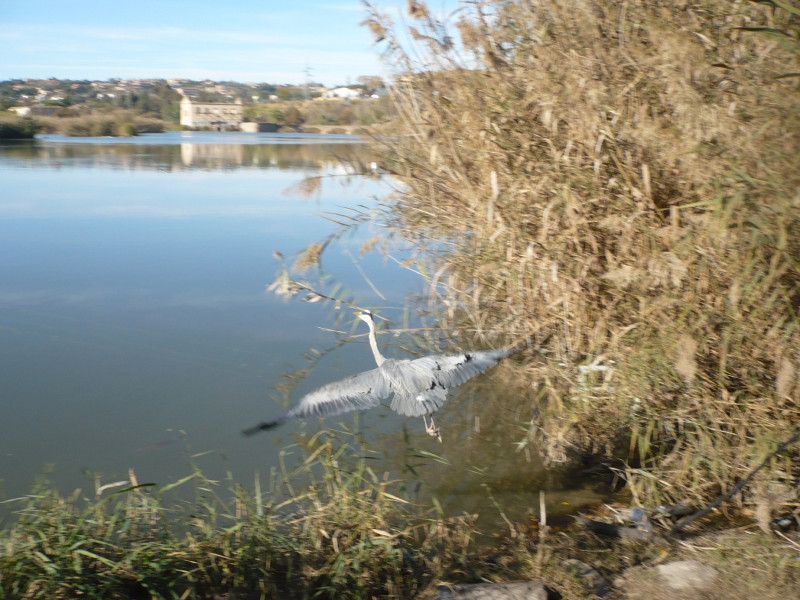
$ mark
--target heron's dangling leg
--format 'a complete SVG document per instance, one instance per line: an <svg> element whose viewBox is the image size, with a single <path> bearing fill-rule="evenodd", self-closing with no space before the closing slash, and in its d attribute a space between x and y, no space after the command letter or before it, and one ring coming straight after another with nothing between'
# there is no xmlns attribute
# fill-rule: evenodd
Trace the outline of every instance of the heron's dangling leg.
<svg viewBox="0 0 800 600"><path fill-rule="evenodd" d="M431 416L431 421L429 425L426 418L423 414L423 419L426 428L426 432L431 436L437 438L441 444L442 440L440 434L440 428L436 427L434 421L433 416Z"/></svg>

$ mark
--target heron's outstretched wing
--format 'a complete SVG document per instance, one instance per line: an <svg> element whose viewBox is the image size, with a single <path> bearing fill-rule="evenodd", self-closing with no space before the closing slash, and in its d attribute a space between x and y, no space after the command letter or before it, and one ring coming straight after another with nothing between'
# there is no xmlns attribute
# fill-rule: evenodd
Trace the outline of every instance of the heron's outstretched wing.
<svg viewBox="0 0 800 600"><path fill-rule="evenodd" d="M297 418L333 416L349 411L374 407L390 395L390 388L378 369L372 369L325 385L303 396L296 405L285 413L270 421L263 422L242 432L246 435L251 435L260 431L272 428L292 418Z"/></svg>
<svg viewBox="0 0 800 600"><path fill-rule="evenodd" d="M404 389L395 394L390 408L403 415L416 416L430 414L441 408L447 397L447 391L486 371L511 353L513 349L481 351L450 355L432 355L409 361L396 361L397 376L391 377L392 381L398 379L404 383Z"/></svg>
<svg viewBox="0 0 800 600"><path fill-rule="evenodd" d="M495 366L499 360L508 356L514 349L479 351L453 355L434 355L420 358L410 362L416 365L423 366L431 371L436 384L447 389L457 386Z"/></svg>

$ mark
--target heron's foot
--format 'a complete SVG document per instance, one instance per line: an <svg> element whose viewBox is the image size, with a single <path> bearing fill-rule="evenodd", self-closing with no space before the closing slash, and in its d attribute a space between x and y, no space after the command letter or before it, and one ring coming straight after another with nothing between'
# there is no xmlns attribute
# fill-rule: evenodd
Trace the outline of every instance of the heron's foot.
<svg viewBox="0 0 800 600"><path fill-rule="evenodd" d="M433 417L432 417L429 425L426 418L423 414L423 418L425 425L427 434L438 439L439 442L442 443L442 440L440 434L440 429L435 425Z"/></svg>

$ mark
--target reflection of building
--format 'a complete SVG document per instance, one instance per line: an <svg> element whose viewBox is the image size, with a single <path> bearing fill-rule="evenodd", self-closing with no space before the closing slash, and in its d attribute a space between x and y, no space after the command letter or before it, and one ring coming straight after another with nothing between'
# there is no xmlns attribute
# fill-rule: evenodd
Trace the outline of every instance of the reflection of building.
<svg viewBox="0 0 800 600"><path fill-rule="evenodd" d="M242 144L203 144L181 143L181 162L186 166L191 166L214 169L223 169L241 166L246 163L244 148ZM252 162L251 156L248 162Z"/></svg>
<svg viewBox="0 0 800 600"><path fill-rule="evenodd" d="M180 124L188 127L199 128L209 128L218 130L231 129L239 129L243 118L243 109L241 100L237 99L236 103L206 103L194 102L189 96L184 96L180 104Z"/></svg>

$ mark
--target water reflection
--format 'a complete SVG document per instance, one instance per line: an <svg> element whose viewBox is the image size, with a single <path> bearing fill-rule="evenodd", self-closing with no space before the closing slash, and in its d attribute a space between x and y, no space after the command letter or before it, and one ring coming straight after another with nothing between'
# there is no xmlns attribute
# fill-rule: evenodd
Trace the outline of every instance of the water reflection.
<svg viewBox="0 0 800 600"><path fill-rule="evenodd" d="M141 481L168 483L187 474L189 457L194 451L213 451L202 460L214 478L229 470L245 482L277 465L276 450L285 438L242 439L239 430L277 407L272 389L283 373L304 366L303 354L309 347L330 345L332 335L317 326L334 324L330 305L285 302L263 292L280 267L272 252L277 249L290 257L310 243L331 234L332 226L319 213L368 204L378 191L376 181L353 179L354 185L324 184L318 198L306 199L284 195L283 191L306 175L341 171L338 154L366 152L356 144L282 138L217 149L233 138L213 134L194 138L207 147L186 166L181 153L185 135L165 135L127 141L56 139L50 137L27 144L0 144L3 193L0 197L0 360L3 373L0 400L0 499L25 493L44 464L57 464L51 478L63 489L91 486L81 471L99 473L103 482L122 479L132 467ZM373 231L365 230L341 240L326 260L326 267L365 305L384 304L358 270L363 270L388 298L402 299L412 285L412 275L372 254L352 261ZM297 387L314 387L342 374L344 351Z"/></svg>
<svg viewBox="0 0 800 600"><path fill-rule="evenodd" d="M535 453L513 452L533 402L529 390L515 388L493 372L459 389L437 417L445 441L443 445L426 435L420 419L403 418L385 407L326 420L296 420L256 438L242 438L241 429L278 413L289 402L326 383L375 366L363 336L323 356L308 377L296 383L289 400L274 390L284 374L307 366L303 354L337 345L333 329L355 332L353 315L321 303L285 302L263 292L278 270L274 249L290 256L330 234L333 226L319 213L371 205L382 190L374 179L351 177L353 185L325 184L314 201L287 196L282 192L306 175L347 172L339 159L369 164L369 151L352 140L258 134L204 134L173 133L120 140L45 137L32 143L0 144L0 167L4 190L0 203L0 360L3 370L0 429L0 500L27 492L37 472L48 462L58 466L51 478L63 489L91 488L81 471L97 473L103 483L125 479L131 467L140 480L165 484L189 474L193 462L214 479L229 473L246 486L257 472L263 482L280 467L280 453L291 442L303 444L323 427L348 428L371 451L373 470L408 480L408 495L424 503L437 495L448 513L479 512L487 529L503 529L500 505L508 518L521 520L538 502L538 489L548 489L550 515L598 499L592 490L570 490L569 478L545 471ZM404 299L419 283L415 275L376 253L359 256L360 247L380 230L375 226L341 238L325 255L325 267L362 307L377 308L383 316L401 320ZM387 356L407 357L407 350L386 348Z"/></svg>
<svg viewBox="0 0 800 600"><path fill-rule="evenodd" d="M55 135L40 136L37 140L1 144L4 163L28 168L45 169L72 167L170 171L191 170L233 170L250 168L288 170L299 169L323 171L339 167L344 164L353 165L365 162L368 155L361 138L354 136L306 136L279 134L241 134L182 132L172 132L165 134L147 134L126 140L115 138L71 138Z"/></svg>
<svg viewBox="0 0 800 600"><path fill-rule="evenodd" d="M421 482L411 496L425 505L430 505L432 496L437 498L448 515L479 514L478 527L485 532L507 530L506 519L519 523L538 519L539 491L545 489L548 518L551 524L563 524L567 516L579 510L599 503L608 497L608 481L568 470L545 468L535 448L520 448L518 443L525 435L520 425L529 419L537 391L508 377L501 364L495 370L455 390L450 399L437 414L436 422L442 429L443 444L425 435L421 419L410 419L386 413L373 415L366 413L362 418L370 450L376 452L390 465L393 473L402 473L411 482ZM396 435L402 429L404 436Z"/></svg>

